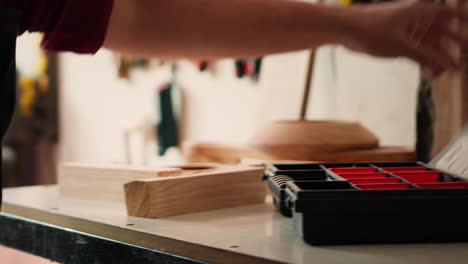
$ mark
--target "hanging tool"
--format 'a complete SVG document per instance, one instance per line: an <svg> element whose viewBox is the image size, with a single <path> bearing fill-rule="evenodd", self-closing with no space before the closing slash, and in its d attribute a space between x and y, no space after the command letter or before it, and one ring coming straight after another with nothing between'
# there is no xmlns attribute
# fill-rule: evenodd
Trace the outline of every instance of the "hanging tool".
<svg viewBox="0 0 468 264"><path fill-rule="evenodd" d="M138 68L147 68L149 65L149 60L143 58L126 56L120 55L118 58L118 74L119 78L128 79L132 70Z"/></svg>
<svg viewBox="0 0 468 264"><path fill-rule="evenodd" d="M262 58L253 58L249 59L245 59L247 60L239 59L235 61L236 75L238 78L242 78L245 76L249 76L256 80L260 77L259 76L261 68L261 62Z"/></svg>
<svg viewBox="0 0 468 264"><path fill-rule="evenodd" d="M262 62L262 58L257 58L255 59L254 60L254 75L256 79L258 79L260 75L261 68Z"/></svg>
<svg viewBox="0 0 468 264"><path fill-rule="evenodd" d="M171 65L172 79L170 83L163 85L159 90L158 96L160 109L159 108L160 115L160 119L157 125L158 150L158 154L161 156L165 154L166 150L171 147L174 147L178 145L178 129L173 103L173 92L175 88L176 80L176 76L177 66L175 62Z"/></svg>
<svg viewBox="0 0 468 264"><path fill-rule="evenodd" d="M243 60L235 60L236 74L237 77L240 78L244 77L246 73L245 68L245 61Z"/></svg>
<svg viewBox="0 0 468 264"><path fill-rule="evenodd" d="M209 62L204 60L199 60L195 61L195 63L197 67L200 72L203 72L207 70L209 66Z"/></svg>

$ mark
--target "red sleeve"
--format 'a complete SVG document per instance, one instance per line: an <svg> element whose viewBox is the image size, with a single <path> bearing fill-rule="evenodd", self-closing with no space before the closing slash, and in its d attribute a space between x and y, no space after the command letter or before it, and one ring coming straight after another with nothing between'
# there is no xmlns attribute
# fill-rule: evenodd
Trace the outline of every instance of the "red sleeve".
<svg viewBox="0 0 468 264"><path fill-rule="evenodd" d="M19 34L21 34L26 31L33 32L45 32L44 38L42 43L42 47L48 50L57 51L70 51L80 53L93 53L97 52L104 42L113 5L113 0L0 0L0 7L11 7L21 9L22 13Z"/></svg>

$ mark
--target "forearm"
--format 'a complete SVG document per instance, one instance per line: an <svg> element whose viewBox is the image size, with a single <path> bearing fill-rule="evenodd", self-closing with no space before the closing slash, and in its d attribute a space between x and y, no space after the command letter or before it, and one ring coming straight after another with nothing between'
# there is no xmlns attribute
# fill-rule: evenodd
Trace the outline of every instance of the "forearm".
<svg viewBox="0 0 468 264"><path fill-rule="evenodd" d="M316 47L323 44L336 44L349 43L350 39L357 36L356 17L352 8L337 7L284 0L115 0L107 35L104 43L104 47L123 52L146 56L171 57L209 58L258 56L268 54Z"/></svg>

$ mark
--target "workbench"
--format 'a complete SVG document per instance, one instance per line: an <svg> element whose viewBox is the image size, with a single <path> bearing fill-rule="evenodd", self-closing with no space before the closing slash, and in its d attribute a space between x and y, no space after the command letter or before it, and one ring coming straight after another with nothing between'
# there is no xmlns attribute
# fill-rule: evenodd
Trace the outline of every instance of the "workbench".
<svg viewBox="0 0 468 264"><path fill-rule="evenodd" d="M291 220L279 214L270 203L204 212L157 219L148 219L127 217L124 204L80 200L60 199L58 187L53 185L4 189L3 211L0 215L0 244L62 263L69 264L123 263L127 264L166 263L317 263L325 264L330 263L364 264L409 263L415 264L468 263L468 243L374 245L328 246L319 247L307 245L297 233ZM447 219L447 224L456 224L457 219Z"/></svg>

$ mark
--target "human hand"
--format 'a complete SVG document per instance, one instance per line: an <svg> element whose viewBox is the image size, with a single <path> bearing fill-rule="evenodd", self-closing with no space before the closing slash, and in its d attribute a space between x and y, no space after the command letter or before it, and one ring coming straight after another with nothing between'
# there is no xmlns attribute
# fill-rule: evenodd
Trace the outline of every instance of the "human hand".
<svg viewBox="0 0 468 264"><path fill-rule="evenodd" d="M346 46L354 50L382 57L407 57L421 64L425 72L431 77L435 77L450 69L460 68L460 61L450 54L448 46L450 42L461 48L462 53L468 51L468 40L459 33L451 28L452 22L456 20L460 21L462 27L468 23L468 16L445 5L430 3L419 0L402 0L395 2L369 5L358 7L360 15L358 24L359 32L353 42Z"/></svg>

